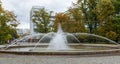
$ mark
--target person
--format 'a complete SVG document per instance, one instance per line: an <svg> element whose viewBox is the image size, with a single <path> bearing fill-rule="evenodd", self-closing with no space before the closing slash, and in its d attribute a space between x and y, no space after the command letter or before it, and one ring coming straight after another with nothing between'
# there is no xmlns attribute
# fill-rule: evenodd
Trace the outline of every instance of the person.
<svg viewBox="0 0 120 64"><path fill-rule="evenodd" d="M32 38L29 38L29 42L32 42Z"/></svg>
<svg viewBox="0 0 120 64"><path fill-rule="evenodd" d="M11 42L10 38L7 42L9 45Z"/></svg>

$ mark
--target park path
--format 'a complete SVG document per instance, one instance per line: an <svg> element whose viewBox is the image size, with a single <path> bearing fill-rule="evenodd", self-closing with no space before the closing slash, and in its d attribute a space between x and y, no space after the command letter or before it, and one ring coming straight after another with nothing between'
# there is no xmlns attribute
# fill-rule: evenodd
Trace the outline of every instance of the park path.
<svg viewBox="0 0 120 64"><path fill-rule="evenodd" d="M5 54L0 54L0 64L120 64L120 56L119 55L117 56L67 56L61 55L63 56L56 56L58 55L54 56L34 56L20 55Z"/></svg>

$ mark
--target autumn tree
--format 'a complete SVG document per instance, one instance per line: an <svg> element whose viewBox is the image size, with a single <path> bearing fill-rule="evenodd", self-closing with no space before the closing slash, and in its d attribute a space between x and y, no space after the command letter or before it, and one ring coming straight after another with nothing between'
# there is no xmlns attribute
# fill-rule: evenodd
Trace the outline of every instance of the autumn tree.
<svg viewBox="0 0 120 64"><path fill-rule="evenodd" d="M54 26L56 29L59 22L61 24L64 31L67 32L73 33L78 32L85 32L85 28L83 22L79 20L80 18L76 15L80 15L76 13L79 13L75 11L77 10L70 9L72 10L70 10L65 13L57 13L55 16L55 21L53 22L55 22Z"/></svg>
<svg viewBox="0 0 120 64"><path fill-rule="evenodd" d="M116 32L110 31L106 33L105 36L110 39L112 40L116 40L116 39L118 36Z"/></svg>
<svg viewBox="0 0 120 64"><path fill-rule="evenodd" d="M87 32L87 30L85 28L85 24L83 20L82 12L83 11L79 10L79 8L69 8L68 13L68 14L70 17L71 31L72 32Z"/></svg>
<svg viewBox="0 0 120 64"><path fill-rule="evenodd" d="M15 27L17 26L17 22L16 17L14 13L3 9L2 6L2 4L0 4L0 44L6 43L7 41L8 40L12 38L17 38L17 34ZM16 37L14 37L15 35ZM13 37L13 35L14 35L14 36Z"/></svg>
<svg viewBox="0 0 120 64"><path fill-rule="evenodd" d="M56 13L54 23L55 32L57 30L58 24L59 22L61 24L63 31L68 31L70 29L69 25L69 21L70 19L68 15L64 13Z"/></svg>
<svg viewBox="0 0 120 64"><path fill-rule="evenodd" d="M99 0L98 4L97 5L95 10L94 11L97 16L98 21L99 19L99 24L98 31L99 35L101 35L116 41L117 42L118 42L120 33L119 31L120 31L119 27L120 28L119 24L120 26L120 21L119 23L120 19L120 13L119 15L120 9L119 10L120 6L119 8L120 4L120 1L118 0Z"/></svg>
<svg viewBox="0 0 120 64"><path fill-rule="evenodd" d="M112 18L114 11L114 7L111 1L112 0L99 0L99 1L95 9L94 8L94 12L97 16L97 18L99 22L98 31L98 35L101 31L105 31L101 33L105 33L100 35L105 36L106 33L111 31L111 27L109 26L112 26Z"/></svg>
<svg viewBox="0 0 120 64"><path fill-rule="evenodd" d="M119 40L119 32L120 34L119 30L120 26L119 28L120 22L119 23L120 13L120 0L78 0L76 4L75 2L71 8L73 10L77 9L76 10L76 14L74 13L76 16L75 18L79 18L78 17L85 23L86 27L88 27L89 33L94 33L99 35L104 36L113 40L117 40L115 41ZM79 15L81 14L81 16L77 16ZM110 37L112 36L115 38ZM110 34L112 35L109 35Z"/></svg>

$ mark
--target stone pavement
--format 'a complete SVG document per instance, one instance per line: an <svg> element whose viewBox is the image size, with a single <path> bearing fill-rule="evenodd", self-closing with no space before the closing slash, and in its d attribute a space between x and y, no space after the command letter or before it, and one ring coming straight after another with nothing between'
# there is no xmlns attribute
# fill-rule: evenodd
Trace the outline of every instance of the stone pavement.
<svg viewBox="0 0 120 64"><path fill-rule="evenodd" d="M0 64L120 64L120 54L111 56L101 55L100 57L99 55L93 56L81 56L77 55L69 56L59 55L61 56L57 55L52 55L54 56L47 55L41 56L43 55L36 56L38 55L34 56L36 55L32 56L34 55L21 55L7 54L0 53ZM0 47L4 47L2 46L0 46Z"/></svg>
<svg viewBox="0 0 120 64"><path fill-rule="evenodd" d="M0 52L0 64L120 64L120 56L119 55L117 56L84 56L86 57L82 56L63 56L65 55L59 56L34 56L20 55L5 54L1 54Z"/></svg>

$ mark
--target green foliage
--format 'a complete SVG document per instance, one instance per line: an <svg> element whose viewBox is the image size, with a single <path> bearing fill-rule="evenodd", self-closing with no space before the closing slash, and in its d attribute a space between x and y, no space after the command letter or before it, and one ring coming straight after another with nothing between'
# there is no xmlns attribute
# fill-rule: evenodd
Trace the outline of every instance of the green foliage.
<svg viewBox="0 0 120 64"><path fill-rule="evenodd" d="M79 8L69 8L68 13L70 16L70 25L72 26L69 32L86 32L87 30L85 28L84 21L83 20L82 11L79 10ZM78 29L78 27L79 27L79 28Z"/></svg>
<svg viewBox="0 0 120 64"><path fill-rule="evenodd" d="M99 35L104 36L116 41L117 42L119 40L120 36L120 0L78 0L77 2L73 4L73 5L69 10L71 14L70 14L74 19L75 20L83 21L83 25L85 22L85 26L86 24L88 31L89 29L89 33L94 33ZM81 25L80 23L79 25ZM109 34L111 35L108 35Z"/></svg>
<svg viewBox="0 0 120 64"><path fill-rule="evenodd" d="M17 22L16 17L13 12L8 11L3 9L0 4L0 44L8 43L7 42L7 41L14 37L14 38L18 38L13 36L15 35L16 36L17 36L17 32L16 32L15 28L17 25L18 24L13 25L11 24L15 24L12 22Z"/></svg>
<svg viewBox="0 0 120 64"><path fill-rule="evenodd" d="M98 22L97 17L95 13L92 11L95 9L96 5L98 2L98 0L78 0L77 4L74 6L76 7L76 5L79 10L80 11L82 11L81 15L83 16L83 19L85 23L88 27L89 33L94 33L94 32L97 28L97 24Z"/></svg>
<svg viewBox="0 0 120 64"><path fill-rule="evenodd" d="M120 37L120 13L119 15L114 17L112 21L112 31L116 32L118 36L118 38L117 36L115 41L118 42Z"/></svg>
<svg viewBox="0 0 120 64"><path fill-rule="evenodd" d="M119 35L120 33L120 13L119 15L114 17L112 21L113 25L112 26L114 31L116 31Z"/></svg>
<svg viewBox="0 0 120 64"><path fill-rule="evenodd" d="M83 19L82 14L81 16L82 13L83 12L78 9L80 8L69 8L69 10L68 10L70 17L71 15L71 20L75 21L79 21Z"/></svg>
<svg viewBox="0 0 120 64"><path fill-rule="evenodd" d="M11 34L7 34L6 38L4 39L7 40L8 40L12 38Z"/></svg>
<svg viewBox="0 0 120 64"><path fill-rule="evenodd" d="M34 30L37 32L42 33L46 33L51 31L50 27L51 29L52 27L47 25L50 23L50 19L51 15L52 12L47 12L44 8L42 9L38 10L40 11L35 11L33 17L35 18L32 19L34 23L36 26L36 28Z"/></svg>
<svg viewBox="0 0 120 64"><path fill-rule="evenodd" d="M120 14L120 0L110 0L112 1L115 8L115 14Z"/></svg>
<svg viewBox="0 0 120 64"><path fill-rule="evenodd" d="M95 10L94 8L94 12L97 16L98 21L99 19L99 24L103 25L101 24L105 23L110 22L112 18L110 17L113 15L114 11L114 7L111 1L112 0L99 0L98 5L97 3Z"/></svg>

